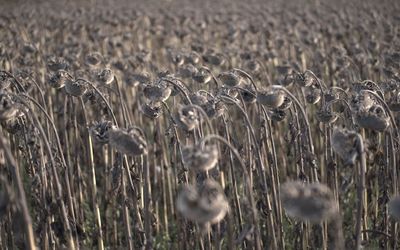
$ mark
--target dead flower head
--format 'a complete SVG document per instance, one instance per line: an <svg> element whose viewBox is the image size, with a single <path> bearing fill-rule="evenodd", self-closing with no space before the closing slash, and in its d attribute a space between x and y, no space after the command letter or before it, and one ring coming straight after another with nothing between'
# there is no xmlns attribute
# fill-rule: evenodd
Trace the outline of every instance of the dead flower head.
<svg viewBox="0 0 400 250"><path fill-rule="evenodd" d="M312 223L319 223L326 220L329 220L336 216L338 211L333 194L329 188L323 184L317 183L305 184L295 181L293 182L286 182L281 187L281 201L286 212L289 216L297 218L303 221L308 221Z"/></svg>
<svg viewBox="0 0 400 250"><path fill-rule="evenodd" d="M229 204L227 199L221 187L217 182L210 180L206 180L204 184L200 187L197 187L188 185L183 187L180 191L178 195L177 202L177 208L180 213L187 219L194 222L198 223L202 225L208 225L217 223L223 219L229 210Z"/></svg>
<svg viewBox="0 0 400 250"><path fill-rule="evenodd" d="M85 94L88 88L87 83L85 80L79 79L75 81L71 80L66 81L65 85L65 89L66 93L70 95L75 97L79 97Z"/></svg>
<svg viewBox="0 0 400 250"><path fill-rule="evenodd" d="M52 88L59 89L63 88L64 87L66 82L71 79L67 72L63 71L57 71L57 72L51 75L49 80L49 84Z"/></svg>
<svg viewBox="0 0 400 250"><path fill-rule="evenodd" d="M365 111L359 111L356 115L356 116L355 120L360 127L367 129L373 130L378 132L382 132L386 130L389 125L389 117L385 114L384 110L381 106L377 105L372 105L369 110Z"/></svg>
<svg viewBox="0 0 400 250"><path fill-rule="evenodd" d="M113 127L108 131L109 143L111 146L121 153L132 156L139 156L137 155L147 154L147 144L143 136L137 128L132 128L122 129Z"/></svg>
<svg viewBox="0 0 400 250"><path fill-rule="evenodd" d="M354 165L358 155L356 147L357 139L356 132L347 130L348 129L341 129L337 127L336 126L333 130L331 138L331 144L334 151L340 158L344 161L345 165Z"/></svg>
<svg viewBox="0 0 400 250"><path fill-rule="evenodd" d="M158 102L149 102L151 103L146 103L142 104L141 108L141 112L146 116L152 119L155 119L159 117L163 112L162 105Z"/></svg>
<svg viewBox="0 0 400 250"><path fill-rule="evenodd" d="M170 97L172 89L164 82L162 81L156 84L144 86L146 87L143 90L145 97L154 102L161 102L165 101Z"/></svg>
<svg viewBox="0 0 400 250"><path fill-rule="evenodd" d="M100 84L107 85L111 83L114 79L114 75L111 69L106 68L106 69L101 70L97 75L97 79Z"/></svg>
<svg viewBox="0 0 400 250"><path fill-rule="evenodd" d="M205 69L204 68L200 68L199 70L192 75L192 79L196 82L200 84L205 84L209 82L212 78L211 74Z"/></svg>
<svg viewBox="0 0 400 250"><path fill-rule="evenodd" d="M321 97L322 94L320 89L316 88L317 87L310 86L305 88L305 98L307 102L307 103L312 104L316 104L320 101Z"/></svg>
<svg viewBox="0 0 400 250"><path fill-rule="evenodd" d="M21 112L20 111L17 103L15 103L11 96L7 93L5 92L1 92L0 95L0 121L6 121L14 118L20 115Z"/></svg>
<svg viewBox="0 0 400 250"><path fill-rule="evenodd" d="M107 144L109 141L108 131L111 129L112 125L113 124L109 121L106 121L102 122L95 122L90 128L90 132L92 137L95 144L102 145Z"/></svg>
<svg viewBox="0 0 400 250"><path fill-rule="evenodd" d="M191 169L198 172L201 171L207 171L215 167L218 161L218 150L216 145L206 145L202 147L199 145L195 145L193 146L189 146L184 148L182 152L183 162Z"/></svg>
<svg viewBox="0 0 400 250"><path fill-rule="evenodd" d="M270 90L268 91L260 91L257 95L257 101L261 104L266 106L269 108L277 108L283 104L285 99L285 97L284 93L278 90Z"/></svg>
<svg viewBox="0 0 400 250"><path fill-rule="evenodd" d="M234 71L227 71L229 72L224 72L218 75L219 80L226 86L229 87L234 87L240 85L242 81L241 76L239 75Z"/></svg>
<svg viewBox="0 0 400 250"><path fill-rule="evenodd" d="M179 127L188 132L189 132L195 129L199 125L200 121L200 116L199 111L195 108L191 106L183 106L179 107L176 115L175 116L175 121L178 126Z"/></svg>

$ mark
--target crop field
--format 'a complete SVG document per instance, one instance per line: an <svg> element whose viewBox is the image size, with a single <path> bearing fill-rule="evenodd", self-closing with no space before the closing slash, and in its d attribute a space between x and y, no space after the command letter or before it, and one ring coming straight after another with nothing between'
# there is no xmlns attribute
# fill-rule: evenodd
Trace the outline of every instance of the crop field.
<svg viewBox="0 0 400 250"><path fill-rule="evenodd" d="M333 249L400 249L400 0L331 0L248 0L205 0L33 1L0 1L0 249L84 250L89 249L187 249L191 250L248 249Z"/></svg>

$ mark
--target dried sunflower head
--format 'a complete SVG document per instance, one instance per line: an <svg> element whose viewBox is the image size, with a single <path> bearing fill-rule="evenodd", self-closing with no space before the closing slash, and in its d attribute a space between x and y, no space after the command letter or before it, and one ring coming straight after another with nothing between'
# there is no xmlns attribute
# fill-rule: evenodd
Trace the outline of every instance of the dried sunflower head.
<svg viewBox="0 0 400 250"><path fill-rule="evenodd" d="M85 64L90 67L95 68L99 67L101 64L103 60L103 56L99 53L97 52L93 52L86 55L85 60Z"/></svg>
<svg viewBox="0 0 400 250"><path fill-rule="evenodd" d="M204 68L200 68L199 70L192 75L192 79L196 82L200 84L205 84L209 82L212 78L211 74L205 69Z"/></svg>
<svg viewBox="0 0 400 250"><path fill-rule="evenodd" d="M24 113L20 112L17 116L7 120L1 121L1 125L3 129L5 129L8 133L13 134L17 134L18 132L22 132L23 127L24 125L24 121L26 118L24 115Z"/></svg>
<svg viewBox="0 0 400 250"><path fill-rule="evenodd" d="M242 83L242 79L240 75L239 75L234 71L227 71L229 72L224 72L218 75L218 78L225 86L230 87L234 87L239 85Z"/></svg>
<svg viewBox="0 0 400 250"><path fill-rule="evenodd" d="M208 101L207 97L203 94L200 92L195 92L191 94L190 93L189 97L192 103L192 104L196 105L201 106L207 103Z"/></svg>
<svg viewBox="0 0 400 250"><path fill-rule="evenodd" d="M51 75L49 81L50 88L51 87L56 89L60 89L63 88L68 80L72 80L71 79L67 72L63 71L57 71L57 72Z"/></svg>
<svg viewBox="0 0 400 250"><path fill-rule="evenodd" d="M109 137L108 132L112 127L112 122L110 121L104 121L102 122L95 122L90 128L90 133L92 137L95 144L99 145L103 145L108 143L109 141Z"/></svg>
<svg viewBox="0 0 400 250"><path fill-rule="evenodd" d="M277 108L283 104L285 99L285 97L284 93L278 90L271 90L267 91L259 91L259 93L257 95L257 101L261 104L266 106L269 108Z"/></svg>
<svg viewBox="0 0 400 250"><path fill-rule="evenodd" d="M244 102L251 104L251 103L255 103L257 101L256 94L255 90L254 89L250 84L245 84L243 88L245 90L241 90L239 91L241 96L242 97Z"/></svg>
<svg viewBox="0 0 400 250"><path fill-rule="evenodd" d="M308 74L300 73L296 73L294 76L294 83L300 85L302 87L308 87L314 84L315 79L310 75Z"/></svg>
<svg viewBox="0 0 400 250"><path fill-rule="evenodd" d="M270 116L273 121L279 122L283 121L286 117L287 115L285 110L279 109L274 109L270 112L272 112Z"/></svg>
<svg viewBox="0 0 400 250"><path fill-rule="evenodd" d="M364 111L369 110L372 106L376 104L376 102L371 98L370 94L363 92L357 94L352 98L351 102L351 106L354 111Z"/></svg>
<svg viewBox="0 0 400 250"><path fill-rule="evenodd" d="M0 91L2 91L8 88L11 84L13 80L9 75L4 72L0 72Z"/></svg>
<svg viewBox="0 0 400 250"><path fill-rule="evenodd" d="M189 106L183 106L179 107L176 115L175 116L175 121L178 126L179 127L188 132L192 131L193 130L199 126L200 120L201 118L199 112L196 108Z"/></svg>
<svg viewBox="0 0 400 250"><path fill-rule="evenodd" d="M281 198L282 204L287 214L292 217L297 218L303 221L308 221L312 223L319 223L323 221L332 219L337 215L338 211L333 194L329 188L323 184L317 183L305 184L296 181L294 182L287 182L282 185L280 189L281 191Z"/></svg>
<svg viewBox="0 0 400 250"><path fill-rule="evenodd" d="M225 110L225 106L223 102L222 101L215 98L208 100L206 104L201 105L202 108L210 119L214 119L219 117L222 116Z"/></svg>
<svg viewBox="0 0 400 250"><path fill-rule="evenodd" d="M286 95L285 94L284 99L283 103L277 108L280 110L284 110L284 111L289 109L291 106L293 102L291 98Z"/></svg>
<svg viewBox="0 0 400 250"><path fill-rule="evenodd" d="M180 213L187 219L202 225L208 225L217 223L223 219L229 210L229 204L227 199L222 189L218 183L214 181L210 180L206 180L204 184L200 187L196 187L188 185L183 187L180 191L178 195L177 202L177 208Z"/></svg>
<svg viewBox="0 0 400 250"><path fill-rule="evenodd" d="M365 111L360 111L356 113L356 115L355 120L360 127L367 129L373 130L378 132L382 132L386 130L389 126L390 125L389 121L389 117L385 114L384 110L381 106L377 105L372 105L369 110Z"/></svg>
<svg viewBox="0 0 400 250"><path fill-rule="evenodd" d="M338 118L339 116L329 108L323 108L319 110L316 113L317 120L323 123L331 124L335 122Z"/></svg>
<svg viewBox="0 0 400 250"><path fill-rule="evenodd" d="M106 85L111 84L114 79L114 75L111 69L106 68L106 69L101 70L97 75L97 81L101 84Z"/></svg>
<svg viewBox="0 0 400 250"><path fill-rule="evenodd" d="M217 53L213 51L209 50L211 51L205 52L207 53L203 55L203 61L207 63L214 66L220 66L225 63L225 59L223 55L221 53Z"/></svg>
<svg viewBox="0 0 400 250"><path fill-rule="evenodd" d="M193 51L192 51L191 52L185 55L185 62L195 65L199 63L201 58L201 57L197 52Z"/></svg>
<svg viewBox="0 0 400 250"><path fill-rule="evenodd" d="M9 94L5 92L0 92L0 121L6 121L12 119L21 115L20 108L19 110L19 105L16 103L15 103L10 94Z"/></svg>
<svg viewBox="0 0 400 250"><path fill-rule="evenodd" d="M67 70L69 66L68 62L63 58L61 57L57 57L53 56L49 58L47 62L47 66L51 71L56 72L60 70Z"/></svg>
<svg viewBox="0 0 400 250"><path fill-rule="evenodd" d="M188 79L193 77L193 75L197 74L198 70L196 67L191 64L184 64L178 69L179 73L179 76L183 78L187 78Z"/></svg>
<svg viewBox="0 0 400 250"><path fill-rule="evenodd" d="M358 154L356 146L357 140L357 133L353 131L350 131L345 129L341 129L337 127L335 127L332 134L331 139L331 144L334 151L340 158L344 161L345 165L354 165L357 158Z"/></svg>
<svg viewBox="0 0 400 250"><path fill-rule="evenodd" d="M316 104L320 101L321 97L321 90L312 86L305 88L305 98L307 102L307 103L312 104Z"/></svg>
<svg viewBox="0 0 400 250"><path fill-rule="evenodd" d="M136 156L144 154L147 154L147 144L143 136L137 128L131 128L123 129L112 127L114 128L109 129L108 132L109 144L118 151L123 154L132 156Z"/></svg>
<svg viewBox="0 0 400 250"><path fill-rule="evenodd" d="M67 80L65 83L65 89L66 93L70 95L75 97L79 97L85 94L88 88L88 84L85 80L79 79L75 81L71 80Z"/></svg>
<svg viewBox="0 0 400 250"><path fill-rule="evenodd" d="M215 167L218 161L218 148L214 145L206 145L202 147L199 145L195 145L193 146L189 146L184 148L182 152L183 162L191 169L197 172L207 171Z"/></svg>
<svg viewBox="0 0 400 250"><path fill-rule="evenodd" d="M161 103L157 102L151 102L149 103L143 103L141 107L141 112L148 117L154 119L158 118L163 112L162 106Z"/></svg>
<svg viewBox="0 0 400 250"><path fill-rule="evenodd" d="M159 81L158 83L151 85L147 85L143 90L143 92L146 98L147 98L153 102L161 102L165 101L170 97L172 90L164 81Z"/></svg>

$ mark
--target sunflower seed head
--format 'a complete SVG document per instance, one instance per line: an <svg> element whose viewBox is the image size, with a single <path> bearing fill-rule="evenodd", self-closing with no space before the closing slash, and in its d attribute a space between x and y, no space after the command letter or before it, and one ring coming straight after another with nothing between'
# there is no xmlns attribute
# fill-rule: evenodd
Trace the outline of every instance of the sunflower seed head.
<svg viewBox="0 0 400 250"><path fill-rule="evenodd" d="M317 88L310 86L311 87L306 87L305 92L305 96L307 103L312 104L316 104L320 101L321 97L321 90Z"/></svg>
<svg viewBox="0 0 400 250"><path fill-rule="evenodd" d="M368 110L376 103L371 97L368 93L362 92L357 94L352 98L351 103L352 109L356 111L363 111Z"/></svg>
<svg viewBox="0 0 400 250"><path fill-rule="evenodd" d="M207 103L208 101L207 97L203 94L200 92L196 92L191 94L189 95L191 96L189 96L192 103L192 104L196 105L201 106Z"/></svg>
<svg viewBox="0 0 400 250"><path fill-rule="evenodd" d="M319 223L326 220L329 220L336 216L338 211L333 194L327 186L319 183L303 184L300 182L286 182L281 187L281 198L282 204L287 214L292 217L297 218L303 221L308 221L312 223Z"/></svg>
<svg viewBox="0 0 400 250"><path fill-rule="evenodd" d="M177 208L180 213L187 219L197 223L201 225L208 225L217 223L223 219L229 210L229 204L227 199L222 189L218 183L214 181L210 180L206 180L202 186L198 187L190 186L188 185L183 187L180 191L178 195L177 202Z"/></svg>
<svg viewBox="0 0 400 250"><path fill-rule="evenodd" d="M367 129L373 130L378 132L382 132L386 130L389 126L390 125L389 121L389 117L385 114L384 110L381 106L377 105L373 105L366 112L365 110L357 112L355 120L360 127Z"/></svg>
<svg viewBox="0 0 400 250"><path fill-rule="evenodd" d="M283 104L285 99L285 95L280 91L270 90L266 91L260 91L257 95L257 101L261 104L266 106L269 108L277 108Z"/></svg>
<svg viewBox="0 0 400 250"><path fill-rule="evenodd" d="M184 148L182 152L183 161L188 167L196 172L207 171L215 167L218 161L218 148L214 145L206 145L202 147L199 145L195 145L193 146L189 146Z"/></svg>
<svg viewBox="0 0 400 250"><path fill-rule="evenodd" d="M204 68L200 68L196 73L192 75L192 79L196 82L200 84L205 84L209 82L212 78L211 74L205 69Z"/></svg>
<svg viewBox="0 0 400 250"><path fill-rule="evenodd" d="M96 52L93 52L86 55L85 60L85 64L90 67L95 68L99 67L102 63L103 59L103 57L100 53Z"/></svg>
<svg viewBox="0 0 400 250"><path fill-rule="evenodd" d="M60 57L57 57L53 56L48 59L47 64L48 69L49 69L54 72L56 72L60 70L68 70L69 64L64 58Z"/></svg>
<svg viewBox="0 0 400 250"><path fill-rule="evenodd" d="M178 52L174 52L170 51L170 58L171 62L177 66L180 66L184 64L185 60L185 58L183 54Z"/></svg>
<svg viewBox="0 0 400 250"><path fill-rule="evenodd" d="M188 106L183 106L179 107L176 115L175 116L175 120L177 125L182 129L188 132L189 132L197 128L200 122L200 114L198 114L198 110L192 107Z"/></svg>
<svg viewBox="0 0 400 250"><path fill-rule="evenodd" d="M283 121L286 117L287 115L285 110L279 109L273 109L271 115L271 119L274 121L279 122Z"/></svg>
<svg viewBox="0 0 400 250"><path fill-rule="evenodd" d="M0 121L6 121L14 118L19 116L21 113L19 109L19 105L13 101L12 96L5 92L0 92Z"/></svg>
<svg viewBox="0 0 400 250"><path fill-rule="evenodd" d="M210 119L215 119L223 115L223 114L225 110L225 106L223 102L214 98L215 99L208 100L205 104L201 105L201 107L205 112Z"/></svg>
<svg viewBox="0 0 400 250"><path fill-rule="evenodd" d="M251 103L255 103L257 101L256 97L256 93L254 89L250 84L247 84L242 87L246 90L240 90L240 94L242 97L244 102L251 104Z"/></svg>
<svg viewBox="0 0 400 250"><path fill-rule="evenodd" d="M314 84L315 79L311 76L309 74L297 73L294 77L294 83L299 85L300 86L304 87L308 87Z"/></svg>
<svg viewBox="0 0 400 250"><path fill-rule="evenodd" d="M233 87L237 86L241 84L242 80L241 76L240 76L233 71L227 71L229 72L224 72L218 75L218 77L223 84L228 87Z"/></svg>
<svg viewBox="0 0 400 250"><path fill-rule="evenodd" d="M345 165L354 165L358 155L356 147L357 133L353 131L350 131L345 129L341 129L337 127L335 127L332 132L331 141L332 147L335 153L344 161Z"/></svg>
<svg viewBox="0 0 400 250"><path fill-rule="evenodd" d="M67 80L65 83L65 89L66 93L70 95L75 97L79 97L85 94L88 88L87 83L87 82L81 79L79 79L75 81L71 80Z"/></svg>
<svg viewBox="0 0 400 250"><path fill-rule="evenodd" d="M52 88L59 89L63 88L68 80L71 80L67 73L64 71L57 71L57 72L51 75L49 80L49 84Z"/></svg>
<svg viewBox="0 0 400 250"><path fill-rule="evenodd" d="M338 118L339 116L334 112L330 109L326 108L322 108L316 112L316 116L317 120L323 123L331 124L335 122Z"/></svg>
<svg viewBox="0 0 400 250"><path fill-rule="evenodd" d="M253 73L258 73L260 71L261 67L259 62L255 60L248 60L245 64L245 69L250 72Z"/></svg>
<svg viewBox="0 0 400 250"><path fill-rule="evenodd" d="M8 133L13 134L13 135L23 131L24 121L26 118L22 112L21 111L18 115L18 116L12 118L4 121L1 121L1 125L3 129L5 129Z"/></svg>
<svg viewBox="0 0 400 250"><path fill-rule="evenodd" d="M201 57L197 52L193 51L191 51L191 52L185 55L185 62L187 62L187 63L195 65L199 63L201 58Z"/></svg>
<svg viewBox="0 0 400 250"><path fill-rule="evenodd" d="M34 44L30 43L25 43L22 48L22 52L28 54L32 54L36 52L37 50Z"/></svg>
<svg viewBox="0 0 400 250"><path fill-rule="evenodd" d="M90 133L93 139L94 143L101 146L107 144L109 141L109 137L108 132L112 127L112 122L110 121L105 121L101 122L95 122L90 128Z"/></svg>
<svg viewBox="0 0 400 250"><path fill-rule="evenodd" d="M151 85L146 85L143 90L143 92L146 98L153 102L161 102L165 101L170 97L172 90L165 82L161 81L158 82L158 83Z"/></svg>
<svg viewBox="0 0 400 250"><path fill-rule="evenodd" d="M151 102L149 103L143 103L143 105L141 107L141 112L148 117L152 119L155 119L159 117L163 112L162 106L161 103L157 102Z"/></svg>
<svg viewBox="0 0 400 250"><path fill-rule="evenodd" d="M106 68L106 69L101 70L97 75L97 81L101 84L106 85L111 84L114 79L114 75L111 69Z"/></svg>
<svg viewBox="0 0 400 250"><path fill-rule="evenodd" d="M118 151L123 154L133 156L137 156L147 154L147 144L144 137L142 135L136 128L132 128L122 129L113 127L108 130L109 144Z"/></svg>
<svg viewBox="0 0 400 250"><path fill-rule="evenodd" d="M328 103L338 99L339 98L338 94L334 93L333 90L330 89L326 94L325 92L324 98L326 103Z"/></svg>
<svg viewBox="0 0 400 250"><path fill-rule="evenodd" d="M3 72L0 72L0 91L2 91L8 88L11 84L13 80L10 76Z"/></svg>
<svg viewBox="0 0 400 250"><path fill-rule="evenodd" d="M138 62L143 63L147 63L151 61L152 56L151 51L146 50L142 50L138 52L135 56Z"/></svg>
<svg viewBox="0 0 400 250"><path fill-rule="evenodd" d="M278 65L277 67L276 65L276 70L279 75L284 75L282 76L290 75L294 72L293 71L290 65Z"/></svg>
<svg viewBox="0 0 400 250"><path fill-rule="evenodd" d="M203 55L203 61L207 63L214 66L220 66L224 64L225 62L224 56L222 54L213 52L214 51L208 51L210 52L205 52L207 53Z"/></svg>
<svg viewBox="0 0 400 250"><path fill-rule="evenodd" d="M189 79L193 77L193 75L197 74L198 70L193 64L184 64L178 69L179 73L179 76L183 78Z"/></svg>

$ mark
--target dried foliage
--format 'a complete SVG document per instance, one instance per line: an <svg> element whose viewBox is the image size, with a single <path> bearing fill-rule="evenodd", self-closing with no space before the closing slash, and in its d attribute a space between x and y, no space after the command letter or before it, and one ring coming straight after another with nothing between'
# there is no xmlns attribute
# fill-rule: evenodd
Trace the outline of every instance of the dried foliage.
<svg viewBox="0 0 400 250"><path fill-rule="evenodd" d="M400 247L399 154L400 132L400 1L381 0L297 1L229 1L150 0L146 1L2 1L0 16L0 249L308 249L396 249Z"/></svg>

